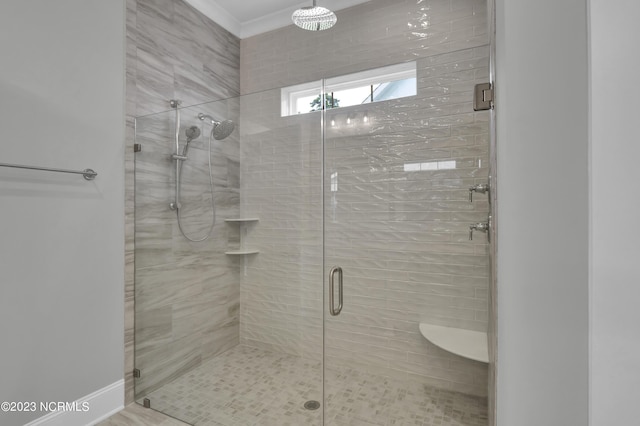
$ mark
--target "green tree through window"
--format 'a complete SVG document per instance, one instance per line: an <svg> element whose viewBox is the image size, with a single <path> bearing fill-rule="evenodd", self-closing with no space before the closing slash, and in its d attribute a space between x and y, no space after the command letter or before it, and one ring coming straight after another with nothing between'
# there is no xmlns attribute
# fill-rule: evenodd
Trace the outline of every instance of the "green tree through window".
<svg viewBox="0 0 640 426"><path fill-rule="evenodd" d="M339 107L339 100L333 97L333 95L325 92L325 100L326 108L331 109L329 108L334 108ZM321 95L319 95L310 103L311 111L318 111L323 109L321 101Z"/></svg>

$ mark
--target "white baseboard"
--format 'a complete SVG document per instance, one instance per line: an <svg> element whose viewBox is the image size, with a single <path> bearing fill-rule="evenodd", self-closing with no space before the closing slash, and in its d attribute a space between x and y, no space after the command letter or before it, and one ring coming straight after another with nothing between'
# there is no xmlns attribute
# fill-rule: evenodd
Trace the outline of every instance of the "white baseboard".
<svg viewBox="0 0 640 426"><path fill-rule="evenodd" d="M111 416L124 408L124 380L120 380L116 382L75 401L77 407L86 407L86 411L58 411L52 412L29 423L24 426L91 426Z"/></svg>

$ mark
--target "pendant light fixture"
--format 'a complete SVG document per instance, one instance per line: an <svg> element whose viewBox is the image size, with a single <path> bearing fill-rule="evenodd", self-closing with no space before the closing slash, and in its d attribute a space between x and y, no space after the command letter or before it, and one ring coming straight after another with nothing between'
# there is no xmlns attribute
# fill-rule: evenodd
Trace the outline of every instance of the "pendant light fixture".
<svg viewBox="0 0 640 426"><path fill-rule="evenodd" d="M295 11L292 15L292 19L295 25L303 29L311 31L319 31L328 29L334 26L337 21L336 14L328 9L316 5L316 0L313 0L313 6L304 7Z"/></svg>

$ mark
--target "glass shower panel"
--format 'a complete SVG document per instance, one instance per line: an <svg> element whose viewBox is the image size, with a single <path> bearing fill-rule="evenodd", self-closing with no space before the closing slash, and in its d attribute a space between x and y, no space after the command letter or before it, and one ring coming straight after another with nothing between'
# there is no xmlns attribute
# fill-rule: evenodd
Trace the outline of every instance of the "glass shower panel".
<svg viewBox="0 0 640 426"><path fill-rule="evenodd" d="M171 158L176 152L176 109L136 119L136 142L142 149L136 153L135 197L135 368L141 371L135 383L136 400L141 403L148 399L152 408L189 422L195 421L194 412L186 407L203 401L199 396L182 393L182 388L193 384L192 372L199 372L205 380L212 360L237 346L239 342L239 259L224 255L229 245L238 241L237 231L226 225L225 220L239 216L239 137L236 131L222 141L211 140L211 179L209 171L209 137L212 126L197 117L198 113L208 114L221 120L230 119L237 122L239 113L239 99L230 99L196 107L180 109L179 153L187 159L179 160ZM176 161L180 161L180 198L176 199ZM178 212L169 205L177 202L180 206L180 227L177 220ZM194 240L205 239L200 242L189 241L185 235ZM208 403L217 404L218 400L213 399Z"/></svg>
<svg viewBox="0 0 640 426"><path fill-rule="evenodd" d="M447 327L449 331L475 331L486 340L488 301L488 247L486 235L479 232L469 241L469 225L487 220L490 209L486 195L476 194L471 204L468 187L488 181L489 113L472 111L473 86L488 79L488 46L417 59L417 95L393 100L325 110L324 179L325 291L330 295L329 282L333 279L334 304L325 307L325 424L339 426L358 424L431 424L430 419L460 417L464 425L487 425L487 364L446 351L427 340L420 332L420 324ZM340 280L343 287L343 305L340 311Z"/></svg>
<svg viewBox="0 0 640 426"><path fill-rule="evenodd" d="M279 424L279 419L291 419L296 424L322 425L322 410L306 410L303 405L309 401L322 401L322 280L321 112L302 117L280 117L280 90L274 90L180 109L179 158L175 156L176 110L137 118L136 141L142 148L136 153L135 284L135 368L141 370L135 384L137 401L191 424ZM199 120L199 114L209 115L214 121L233 120L236 129L221 141L211 119ZM176 161L180 161L180 197L176 202ZM169 205L178 203L178 212Z"/></svg>

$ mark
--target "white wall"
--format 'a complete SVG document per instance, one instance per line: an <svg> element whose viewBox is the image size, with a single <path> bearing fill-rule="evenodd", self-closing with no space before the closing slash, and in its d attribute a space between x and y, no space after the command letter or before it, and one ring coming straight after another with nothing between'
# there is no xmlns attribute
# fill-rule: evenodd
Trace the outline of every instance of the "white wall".
<svg viewBox="0 0 640 426"><path fill-rule="evenodd" d="M586 2L582 0L539 0L497 0L496 100L498 155L498 395L497 421L500 426L585 426L588 421L588 144L588 103Z"/></svg>
<svg viewBox="0 0 640 426"><path fill-rule="evenodd" d="M0 162L15 163L75 169L94 168L100 175L90 183L79 176L0 168L0 321L2 377L0 381L0 401L73 401L121 380L123 376L123 203L124 1L80 0L3 0L0 6ZM38 411L24 414L0 413L0 424L9 426L23 424L47 413Z"/></svg>
<svg viewBox="0 0 640 426"><path fill-rule="evenodd" d="M638 266L640 251L634 229L640 220L640 199L637 188L640 177L638 162L640 155L640 136L637 125L638 117L637 101L640 97L640 58L637 53L640 40L637 19L640 14L640 4L635 0L590 0L591 82L591 233L590 237L591 257L591 366L591 402L590 406L591 426L638 424L637 404L640 397L640 281Z"/></svg>

